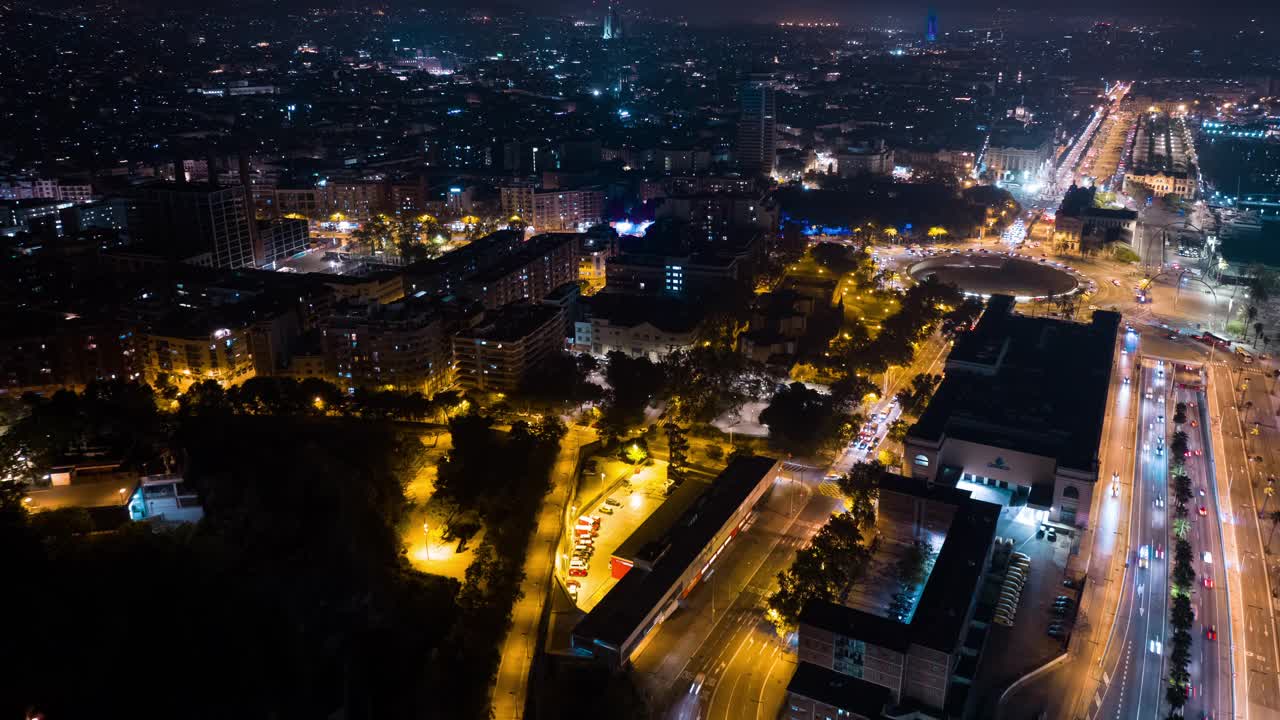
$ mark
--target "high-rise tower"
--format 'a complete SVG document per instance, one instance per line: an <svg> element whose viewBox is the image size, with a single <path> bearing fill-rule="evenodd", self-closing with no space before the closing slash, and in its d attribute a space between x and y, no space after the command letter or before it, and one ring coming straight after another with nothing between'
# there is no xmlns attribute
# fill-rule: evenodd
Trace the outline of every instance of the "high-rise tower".
<svg viewBox="0 0 1280 720"><path fill-rule="evenodd" d="M622 25L616 9L612 3L609 3L604 20L602 36L604 40L620 39L622 35Z"/></svg>
<svg viewBox="0 0 1280 720"><path fill-rule="evenodd" d="M928 12L926 33L925 38L927 42L932 43L936 41L937 37L937 16L935 10L930 8Z"/></svg>
<svg viewBox="0 0 1280 720"><path fill-rule="evenodd" d="M775 91L772 76L765 74L752 74L740 89L740 116L737 154L739 163L744 169L769 176L774 170L776 150L776 106Z"/></svg>

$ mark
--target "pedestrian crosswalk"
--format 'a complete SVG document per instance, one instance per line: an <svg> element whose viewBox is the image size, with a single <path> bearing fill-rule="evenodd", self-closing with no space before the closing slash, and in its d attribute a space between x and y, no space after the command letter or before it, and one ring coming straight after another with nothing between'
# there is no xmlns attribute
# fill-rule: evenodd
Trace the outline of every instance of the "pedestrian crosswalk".
<svg viewBox="0 0 1280 720"><path fill-rule="evenodd" d="M823 481L818 486L818 492L823 495L834 498L843 498L844 496L837 483L830 481Z"/></svg>

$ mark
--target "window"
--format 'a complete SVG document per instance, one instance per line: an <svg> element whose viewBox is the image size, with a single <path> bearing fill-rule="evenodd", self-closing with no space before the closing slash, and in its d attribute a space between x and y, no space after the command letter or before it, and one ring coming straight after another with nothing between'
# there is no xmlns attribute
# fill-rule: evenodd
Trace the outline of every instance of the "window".
<svg viewBox="0 0 1280 720"><path fill-rule="evenodd" d="M1072 486L1067 486L1063 492L1063 497L1066 499L1070 499L1079 500L1079 491L1076 487Z"/></svg>
<svg viewBox="0 0 1280 720"><path fill-rule="evenodd" d="M918 466L924 467L928 467L930 463L928 456L924 454L917 454L914 458L914 464Z"/></svg>

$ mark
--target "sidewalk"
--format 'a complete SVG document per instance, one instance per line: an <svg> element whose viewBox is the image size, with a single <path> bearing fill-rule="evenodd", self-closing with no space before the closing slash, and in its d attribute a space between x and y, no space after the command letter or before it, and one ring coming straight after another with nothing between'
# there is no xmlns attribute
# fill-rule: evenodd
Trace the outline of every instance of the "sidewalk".
<svg viewBox="0 0 1280 720"><path fill-rule="evenodd" d="M574 474L579 446L589 441L594 434L590 431L571 426L562 440L551 478L551 488L539 509L537 525L528 547L521 586L521 595L512 609L512 625L500 649L500 662L490 694L491 717L495 720L518 720L524 716L531 665L538 643L538 631L554 568L556 551L570 489L576 481Z"/></svg>

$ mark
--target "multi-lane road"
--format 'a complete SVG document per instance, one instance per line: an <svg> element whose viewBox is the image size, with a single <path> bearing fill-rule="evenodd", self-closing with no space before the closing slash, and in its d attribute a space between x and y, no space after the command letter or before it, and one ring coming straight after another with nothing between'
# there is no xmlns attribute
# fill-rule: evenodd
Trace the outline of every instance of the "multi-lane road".
<svg viewBox="0 0 1280 720"><path fill-rule="evenodd" d="M1202 367L1185 365L1175 369L1174 410L1180 404L1186 405L1186 422L1177 427L1187 435L1188 454L1184 459L1185 473L1191 480L1193 496L1189 506L1187 539L1191 545L1197 579L1192 591L1192 603L1197 617L1192 629L1190 673L1192 690L1186 706L1188 717L1232 717L1234 705L1231 647L1232 637L1228 603L1230 590L1224 569L1223 537L1215 477L1209 462L1212 456L1204 430L1206 414L1204 406Z"/></svg>
<svg viewBox="0 0 1280 720"><path fill-rule="evenodd" d="M1259 519L1260 514L1280 507L1274 499L1269 502L1264 490L1278 469L1275 448L1280 447L1269 384L1264 371L1239 364L1218 352L1208 365L1208 420L1211 424L1215 473L1222 503L1225 547L1232 590L1240 589L1232 603L1232 618L1236 647L1237 715L1250 718L1280 717L1280 684L1277 680L1278 668L1273 595L1277 569L1263 548L1271 536L1271 522ZM1252 435L1253 423L1258 422L1258 435Z"/></svg>
<svg viewBox="0 0 1280 720"><path fill-rule="evenodd" d="M1167 452L1164 424L1159 420L1166 412L1168 383L1156 361L1143 361L1129 383L1134 392L1140 393L1135 451L1137 458L1132 482L1128 541L1131 552L1125 574L1116 619L1103 662L1105 687L1100 694L1101 705L1096 714L1100 718L1157 718L1164 693L1162 661L1167 643L1166 623L1168 594L1166 569L1169 558L1167 510L1168 501Z"/></svg>

